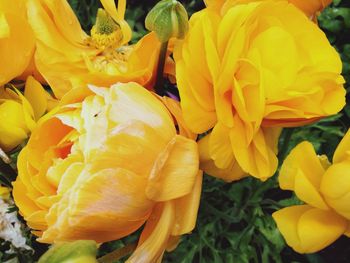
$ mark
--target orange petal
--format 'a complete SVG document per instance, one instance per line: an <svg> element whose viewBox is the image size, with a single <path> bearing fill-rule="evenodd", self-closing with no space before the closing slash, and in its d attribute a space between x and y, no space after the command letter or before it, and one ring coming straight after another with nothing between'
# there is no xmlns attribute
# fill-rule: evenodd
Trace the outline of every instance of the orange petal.
<svg viewBox="0 0 350 263"><path fill-rule="evenodd" d="M341 236L345 231L347 227L347 221L333 212L329 211L325 211L306 205L302 205L300 206L293 206L282 209L274 213L273 217L276 222L278 227L285 239L288 245L290 246L299 253L314 253L328 246Z"/></svg>
<svg viewBox="0 0 350 263"><path fill-rule="evenodd" d="M167 202L157 205L154 209L154 216L151 215L150 220L154 222L147 223L145 227L142 239L141 239L137 248L131 256L126 262L130 263L145 262L156 262L163 254L173 227L175 216L175 208L173 202Z"/></svg>
<svg viewBox="0 0 350 263"><path fill-rule="evenodd" d="M164 164L162 164L164 156L160 156L154 166L149 179L149 182L146 188L146 194L149 199L156 201L165 201L181 197L188 194L192 191L198 171L199 167L198 149L195 141L186 138L182 136L176 135L174 144L170 146L169 152L163 153L167 156Z"/></svg>
<svg viewBox="0 0 350 263"><path fill-rule="evenodd" d="M196 222L200 199L202 186L202 171L199 171L196 178L196 181L191 193L185 196L174 201L175 205L175 225L172 231L172 236L179 236L190 232L194 229Z"/></svg>

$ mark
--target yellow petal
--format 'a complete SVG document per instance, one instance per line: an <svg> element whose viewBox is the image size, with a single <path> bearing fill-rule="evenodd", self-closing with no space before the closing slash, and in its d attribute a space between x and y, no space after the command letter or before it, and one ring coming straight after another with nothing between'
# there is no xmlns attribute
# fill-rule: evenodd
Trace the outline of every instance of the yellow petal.
<svg viewBox="0 0 350 263"><path fill-rule="evenodd" d="M314 189L319 190L320 185L323 175L325 171L315 152L313 147L311 143L307 142L302 142L293 149L284 161L281 168L279 178L279 183L281 188L287 190L295 190L295 177L297 176L298 170L301 170L307 179L312 185Z"/></svg>
<svg viewBox="0 0 350 263"><path fill-rule="evenodd" d="M67 39L74 43L82 45L88 36L84 32L81 27L79 21L74 12L67 1L63 0L45 0L45 3L50 10L54 21L61 34Z"/></svg>
<svg viewBox="0 0 350 263"><path fill-rule="evenodd" d="M139 120L147 124L156 129L162 130L160 136L166 140L168 140L174 136L176 132L173 123L172 117L164 105L153 95L143 87L135 83L130 83L126 84L116 84L110 88L110 93L114 103L111 103L110 116L111 120L117 123L123 123L132 120Z"/></svg>
<svg viewBox="0 0 350 263"><path fill-rule="evenodd" d="M37 206L35 204L31 199L26 197L27 190L26 187L20 179L17 179L13 184L13 196L16 204L19 208L20 212L20 214L26 218L27 217L39 210L41 209Z"/></svg>
<svg viewBox="0 0 350 263"><path fill-rule="evenodd" d="M146 220L149 216L152 210L153 203L145 196L144 191L146 180L139 176L129 171L122 169L110 169L101 170L95 173L86 169L80 173L78 178L75 183L59 202L56 206L51 207L50 212L47 217L49 228L45 231L43 236L40 241L45 242L72 240L83 239L94 240L97 242L105 242L121 238L137 230Z"/></svg>
<svg viewBox="0 0 350 263"><path fill-rule="evenodd" d="M192 84L187 77L186 68L182 60L176 64L176 69L177 83L178 83L181 100L181 106L184 112L184 118L187 124L191 131L198 134L205 132L214 126L217 119L215 111L203 108L195 96L195 92L193 91ZM213 101L207 100L206 101L207 104L213 104ZM203 96L202 99L204 99L211 96Z"/></svg>
<svg viewBox="0 0 350 263"><path fill-rule="evenodd" d="M186 138L182 136L176 135L175 140L164 153L161 153L152 170L150 176L146 189L146 196L152 200L159 201L165 201L181 197L188 194L192 191L199 168L198 151L197 145L195 141Z"/></svg>
<svg viewBox="0 0 350 263"><path fill-rule="evenodd" d="M184 119L182 110L180 106L179 102L171 98L165 96L161 98L163 102L174 117L179 127L179 135L195 140L197 136L197 135L191 132L187 126Z"/></svg>
<svg viewBox="0 0 350 263"><path fill-rule="evenodd" d="M238 164L234 157L229 164L225 169L217 167L214 161L211 157L209 149L210 134L204 137L198 142L200 157L200 168L204 171L209 175L219 178L228 182L239 180L247 175Z"/></svg>
<svg viewBox="0 0 350 263"><path fill-rule="evenodd" d="M21 74L26 68L31 60L34 49L35 40L34 35L30 27L25 18L19 16L14 13L0 13L1 17L1 31L0 35L8 35L6 38L2 37L0 39L0 55L1 59L0 70L0 86L10 81Z"/></svg>
<svg viewBox="0 0 350 263"><path fill-rule="evenodd" d="M299 253L314 253L328 246L341 236L346 231L347 224L346 220L335 213L330 211L325 211L305 205L300 206L294 206L285 208L273 213L273 217L276 222L278 227L285 239L288 245L290 246Z"/></svg>
<svg viewBox="0 0 350 263"><path fill-rule="evenodd" d="M350 200L350 161L342 161L344 162L334 164L329 167L325 173L322 180L321 187L321 191L324 196L327 203L338 213L350 220L350 208L349 204Z"/></svg>
<svg viewBox="0 0 350 263"><path fill-rule="evenodd" d="M338 215L332 211L325 211L317 209L311 209L302 215L298 224L298 233L300 237L301 243L307 253L312 253L320 250L326 247L332 243L342 235L345 231L347 227L347 221L342 217Z"/></svg>
<svg viewBox="0 0 350 263"><path fill-rule="evenodd" d="M314 187L307 177L305 175L302 170L298 169L295 176L294 180L295 180L294 190L298 198L311 206L326 210L328 210L329 209L322 196L318 189Z"/></svg>
<svg viewBox="0 0 350 263"><path fill-rule="evenodd" d="M30 130L26 123L25 119L23 106L19 102L12 100L5 100L0 106L0 118L2 121L0 124L0 145L5 151L13 149L21 143L26 139L28 135Z"/></svg>
<svg viewBox="0 0 350 263"><path fill-rule="evenodd" d="M8 23L4 13L0 13L0 39L3 38L8 38L10 35L10 27Z"/></svg>
<svg viewBox="0 0 350 263"><path fill-rule="evenodd" d="M47 94L46 92L40 83L31 76L30 75L27 79L25 87L24 95L31 105L34 111L35 119L37 120L46 112L47 106Z"/></svg>
<svg viewBox="0 0 350 263"><path fill-rule="evenodd" d="M178 199L174 200L175 206L175 225L172 231L172 236L179 236L191 232L194 228L196 224L197 215L199 206L201 192L202 186L202 171L199 171L197 175L195 183L193 188L191 192L187 195Z"/></svg>
<svg viewBox="0 0 350 263"><path fill-rule="evenodd" d="M144 230L142 234L144 236L140 240L139 244L137 248L131 256L126 262L130 263L147 262L156 262L159 258L163 254L173 227L175 216L175 208L173 202L165 202L162 204L158 204L154 209L155 215L148 220Z"/></svg>
<svg viewBox="0 0 350 263"><path fill-rule="evenodd" d="M265 180L272 176L275 172L277 168L278 162L274 149L273 145L269 145L271 136L266 136L270 139L268 141L265 137L265 133L270 132L267 130L259 129L253 136L250 142L247 133L247 128L249 128L249 124L244 123L235 115L235 126L230 131L230 135L231 143L234 155L238 163L243 170L244 171L261 180Z"/></svg>
<svg viewBox="0 0 350 263"><path fill-rule="evenodd" d="M337 147L333 157L333 163L337 163L340 162L345 159L350 159L350 129L349 129Z"/></svg>

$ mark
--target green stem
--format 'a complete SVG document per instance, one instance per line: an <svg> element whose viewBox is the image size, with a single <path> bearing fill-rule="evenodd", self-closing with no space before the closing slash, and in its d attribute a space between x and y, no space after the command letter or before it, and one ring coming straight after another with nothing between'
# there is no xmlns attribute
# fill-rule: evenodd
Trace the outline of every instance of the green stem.
<svg viewBox="0 0 350 263"><path fill-rule="evenodd" d="M102 257L98 258L98 262L101 263L112 263L117 261L129 254L130 254L136 249L137 245L136 243L132 243L127 245L126 246L111 252Z"/></svg>
<svg viewBox="0 0 350 263"><path fill-rule="evenodd" d="M168 45L168 41L161 43L161 45L160 52L158 62L157 75L156 77L155 90L158 95L164 95L163 89L164 79L163 75L164 73L164 68L165 64L166 56Z"/></svg>
<svg viewBox="0 0 350 263"><path fill-rule="evenodd" d="M289 143L294 132L295 128L286 128L282 146L280 152L279 150L278 158L281 163L282 163L286 156L288 149Z"/></svg>

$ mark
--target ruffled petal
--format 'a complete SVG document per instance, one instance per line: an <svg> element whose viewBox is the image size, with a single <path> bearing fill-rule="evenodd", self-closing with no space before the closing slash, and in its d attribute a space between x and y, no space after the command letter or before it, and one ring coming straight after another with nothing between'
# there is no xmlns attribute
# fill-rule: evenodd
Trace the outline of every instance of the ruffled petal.
<svg viewBox="0 0 350 263"><path fill-rule="evenodd" d="M305 141L296 146L290 153L284 161L281 168L279 176L279 183L281 188L287 190L295 190L295 178L300 170L316 191L319 191L320 184L325 171L320 161L317 156L311 143Z"/></svg>
<svg viewBox="0 0 350 263"><path fill-rule="evenodd" d="M226 168L221 168L217 167L214 161L211 157L209 149L209 143L211 134L204 136L198 143L200 156L200 168L204 171L209 175L219 178L228 182L235 181L247 176L247 175L238 164L234 158L232 153L232 160Z"/></svg>

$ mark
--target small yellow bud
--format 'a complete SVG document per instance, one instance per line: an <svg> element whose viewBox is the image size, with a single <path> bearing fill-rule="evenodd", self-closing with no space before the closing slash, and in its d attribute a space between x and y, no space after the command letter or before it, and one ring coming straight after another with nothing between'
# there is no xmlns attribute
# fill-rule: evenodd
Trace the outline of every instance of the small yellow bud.
<svg viewBox="0 0 350 263"><path fill-rule="evenodd" d="M189 27L188 22L188 15L185 9L181 3L175 0L162 0L154 6L152 10L148 14L146 18L145 25L147 29L151 31L155 31L158 37L161 42L166 42L172 37L180 38L180 39L184 38L187 32Z"/></svg>
<svg viewBox="0 0 350 263"><path fill-rule="evenodd" d="M97 245L95 241L85 240L74 241L76 242L66 243L60 243L53 246L39 259L38 263L97 263L96 257L97 249Z"/></svg>

